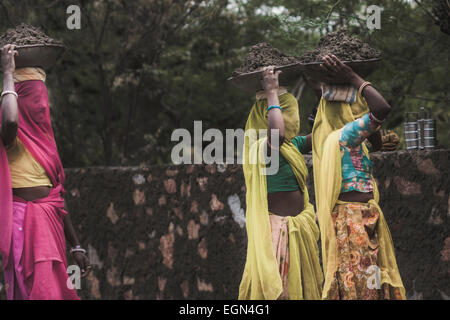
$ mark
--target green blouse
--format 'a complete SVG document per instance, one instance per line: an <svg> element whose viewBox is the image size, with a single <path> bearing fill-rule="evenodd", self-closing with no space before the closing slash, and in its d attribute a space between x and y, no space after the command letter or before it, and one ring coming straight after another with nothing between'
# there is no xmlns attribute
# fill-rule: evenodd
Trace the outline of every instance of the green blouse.
<svg viewBox="0 0 450 320"><path fill-rule="evenodd" d="M299 189L298 183L292 170L289 164L280 152L279 157L279 169L277 173L273 175L267 175L267 192L270 193L285 191L294 191ZM307 142L306 136L296 136L291 140L292 142L302 154L306 154Z"/></svg>

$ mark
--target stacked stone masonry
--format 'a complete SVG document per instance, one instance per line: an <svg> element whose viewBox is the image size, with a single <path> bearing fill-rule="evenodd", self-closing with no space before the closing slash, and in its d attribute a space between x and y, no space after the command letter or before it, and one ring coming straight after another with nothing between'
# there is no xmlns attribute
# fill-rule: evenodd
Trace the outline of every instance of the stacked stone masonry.
<svg viewBox="0 0 450 320"><path fill-rule="evenodd" d="M121 168L103 167L66 170L66 203L83 244L89 252L93 270L82 282L79 294L83 299L236 299L246 256L245 207L245 186L241 165L183 165L179 166L154 166L146 168ZM375 175L380 191L380 202L391 231L399 267L409 299L448 299L450 295L450 235L449 231L450 203L449 170L450 150L438 150L431 152L389 152L372 154ZM311 199L314 199L311 158L306 156L310 171L309 184ZM4 286L0 283L0 298L5 299Z"/></svg>

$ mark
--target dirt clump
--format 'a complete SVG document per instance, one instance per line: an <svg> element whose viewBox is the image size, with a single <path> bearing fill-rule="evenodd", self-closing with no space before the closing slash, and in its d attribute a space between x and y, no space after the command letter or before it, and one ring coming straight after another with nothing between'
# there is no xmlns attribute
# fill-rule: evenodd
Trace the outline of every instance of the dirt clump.
<svg viewBox="0 0 450 320"><path fill-rule="evenodd" d="M287 55L283 53L279 50L273 47L268 43L263 42L252 46L248 54L240 68L239 68L232 73L233 77L246 73L260 70L265 67L270 66L283 66L298 62L298 60L296 57Z"/></svg>
<svg viewBox="0 0 450 320"><path fill-rule="evenodd" d="M63 45L62 41L51 38L44 33L40 28L29 25L23 23L12 29L8 29L4 34L0 36L0 46L2 47L7 44L14 44L18 46L29 45L34 45L38 44L43 45L48 45L52 44Z"/></svg>
<svg viewBox="0 0 450 320"><path fill-rule="evenodd" d="M340 30L333 32L327 34L320 39L317 48L314 49L303 54L299 59L302 63L318 62L322 62L322 57L328 54L333 54L343 61L351 61L372 59L381 57L381 52L378 50L371 47L357 38L348 34L348 32L344 29L340 29Z"/></svg>

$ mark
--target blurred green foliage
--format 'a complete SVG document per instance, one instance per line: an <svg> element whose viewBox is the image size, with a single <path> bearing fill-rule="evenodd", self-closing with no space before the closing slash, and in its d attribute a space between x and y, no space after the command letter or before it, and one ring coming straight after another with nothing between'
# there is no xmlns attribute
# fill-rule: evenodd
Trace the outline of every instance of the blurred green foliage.
<svg viewBox="0 0 450 320"><path fill-rule="evenodd" d="M103 0L83 1L3 0L0 5L0 32L23 22L41 27L48 35L63 40L67 49L61 60L49 73L47 82L51 98L53 125L65 167L105 165L142 165L170 163L171 148L176 143L169 141L174 128L186 128L192 131L194 120L203 120L203 128L243 128L254 97L229 86L226 80L239 65L250 47L256 43L266 41L287 53L298 55L314 47L321 35L340 27L345 27L383 52L383 64L369 79L383 94L394 109L383 127L393 129L402 136L404 112L417 111L422 106L430 107L437 121L439 146L449 148L448 124L450 119L449 71L450 37L441 31L433 19L432 10L433 1L380 0L376 4L382 7L380 30L369 30L363 17L370 2L361 1L297 0L200 0L186 1L164 0ZM306 119L317 102L312 90L305 88L300 99L301 132L307 134L311 129ZM79 5L82 11L82 30L68 30L66 26L66 8L73 3Z"/></svg>

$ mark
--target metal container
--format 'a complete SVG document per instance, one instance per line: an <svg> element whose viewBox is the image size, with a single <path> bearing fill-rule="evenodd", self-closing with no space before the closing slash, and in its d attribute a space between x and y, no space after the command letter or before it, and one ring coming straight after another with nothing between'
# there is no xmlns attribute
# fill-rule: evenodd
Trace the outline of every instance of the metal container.
<svg viewBox="0 0 450 320"><path fill-rule="evenodd" d="M405 116L404 131L405 135L406 149L409 150L417 150L419 147L419 131L418 122L419 114L416 112L407 112Z"/></svg>
<svg viewBox="0 0 450 320"><path fill-rule="evenodd" d="M16 68L29 67L40 67L47 71L55 64L58 59L65 49L64 45L54 44L38 44L34 45L27 45L17 46L16 49L18 51L19 55L15 57Z"/></svg>
<svg viewBox="0 0 450 320"><path fill-rule="evenodd" d="M429 108L425 109L424 108L424 113L422 121L423 127L423 145L424 149L434 149L435 147L436 135L436 123L435 119L432 118L432 114L430 109Z"/></svg>
<svg viewBox="0 0 450 320"><path fill-rule="evenodd" d="M301 77L305 74L309 77L316 80L323 81L324 71L320 66L323 62L304 63L298 62L283 66L276 66L274 71L281 70L282 72L279 76L279 82L280 86L289 86L296 82ZM245 91L253 93L262 90L261 81L263 70L255 71L241 74L227 79L232 85ZM350 61L343 61L343 63L349 66L358 74L363 77L365 77L374 71L380 63L381 58L375 58L373 59Z"/></svg>
<svg viewBox="0 0 450 320"><path fill-rule="evenodd" d="M345 64L352 68L353 71L362 77L366 77L376 70L379 65L381 61L381 58L374 58L372 59L361 60L349 61L341 61ZM324 77L326 74L321 66L324 62L312 62L310 63L302 63L301 66L302 70L306 76L317 81L326 82Z"/></svg>
<svg viewBox="0 0 450 320"><path fill-rule="evenodd" d="M419 150L423 150L424 148L424 132L423 127L424 129L423 123L425 111L423 106L422 108L421 106L419 116L417 121L418 125L418 148Z"/></svg>
<svg viewBox="0 0 450 320"><path fill-rule="evenodd" d="M245 73L232 77L231 77L226 80L234 86L243 90L254 94L259 91L263 90L262 87L261 82L263 71L261 70ZM274 71L278 70L282 71L279 76L279 86L289 86L296 82L302 75L301 63L294 63L288 65L275 67Z"/></svg>

